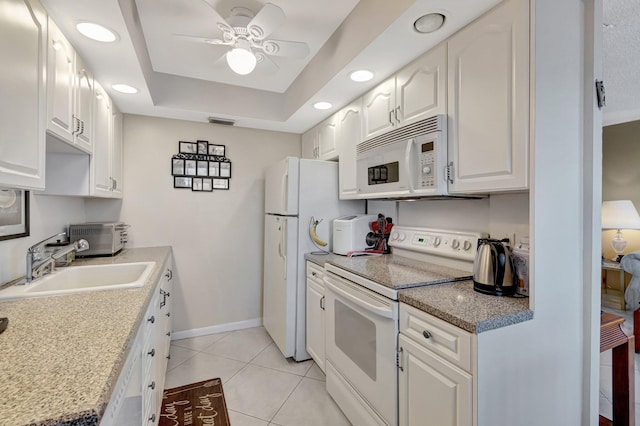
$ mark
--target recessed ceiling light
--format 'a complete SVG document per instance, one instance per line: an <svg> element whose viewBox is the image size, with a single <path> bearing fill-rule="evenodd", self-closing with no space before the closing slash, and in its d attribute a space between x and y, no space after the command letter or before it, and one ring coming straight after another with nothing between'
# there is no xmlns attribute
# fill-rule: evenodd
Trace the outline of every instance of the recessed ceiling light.
<svg viewBox="0 0 640 426"><path fill-rule="evenodd" d="M445 21L445 15L438 13L430 13L423 16L417 19L414 23L414 29L419 33L430 33L435 31L442 27Z"/></svg>
<svg viewBox="0 0 640 426"><path fill-rule="evenodd" d="M319 110L324 110L328 109L332 107L332 104L328 102L322 101L321 102L317 102L312 106L315 108Z"/></svg>
<svg viewBox="0 0 640 426"><path fill-rule="evenodd" d="M351 80L355 82L365 82L370 80L373 78L373 74L371 71L367 70L359 70L352 72L350 75Z"/></svg>
<svg viewBox="0 0 640 426"><path fill-rule="evenodd" d="M113 31L105 27L95 23L89 22L81 22L76 25L76 29L84 36L93 40L103 42L113 42L117 40L117 34Z"/></svg>
<svg viewBox="0 0 640 426"><path fill-rule="evenodd" d="M134 94L138 92L138 89L129 85L123 84L114 84L110 87L115 90L122 93L129 94Z"/></svg>

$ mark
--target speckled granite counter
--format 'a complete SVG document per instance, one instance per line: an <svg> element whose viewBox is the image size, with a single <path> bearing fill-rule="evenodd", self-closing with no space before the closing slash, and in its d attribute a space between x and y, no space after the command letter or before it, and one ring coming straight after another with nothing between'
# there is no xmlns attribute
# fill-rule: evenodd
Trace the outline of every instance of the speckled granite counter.
<svg viewBox="0 0 640 426"><path fill-rule="evenodd" d="M127 249L115 257L79 259L73 265L126 263L130 262L155 261L157 266L143 287L134 289L114 290L0 302L0 316L9 317L9 327L0 337L0 426L35 425L97 425L109 400L123 364L128 354L128 344L135 336L162 270L162 266L172 251L170 247Z"/></svg>
<svg viewBox="0 0 640 426"><path fill-rule="evenodd" d="M420 287L399 291L399 300L472 333L479 333L533 319L533 313L529 308L529 298L501 297L482 294L473 290L473 281L469 280L445 284Z"/></svg>
<svg viewBox="0 0 640 426"><path fill-rule="evenodd" d="M437 266L399 256L387 255L372 257L354 257L350 258L333 254L325 255L306 254L304 258L321 266L329 263L389 287L399 289L398 296L399 300L472 333L479 333L533 319L533 312L529 308L529 298L500 297L482 294L473 290L473 283L470 279L471 273L454 269ZM448 282L453 278L458 282Z"/></svg>

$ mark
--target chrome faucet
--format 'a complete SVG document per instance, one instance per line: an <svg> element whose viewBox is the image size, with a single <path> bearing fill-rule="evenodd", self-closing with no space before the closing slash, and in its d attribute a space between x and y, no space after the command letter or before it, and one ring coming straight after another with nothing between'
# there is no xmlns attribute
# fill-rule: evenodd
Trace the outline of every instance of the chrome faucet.
<svg viewBox="0 0 640 426"><path fill-rule="evenodd" d="M67 232L61 232L45 239L31 246L27 251L26 258L26 283L30 283L33 279L54 271L55 261L73 251L79 252L89 249L89 244L85 239L81 239L74 242L69 247L56 252L43 259L43 246L49 241L55 238L65 236Z"/></svg>

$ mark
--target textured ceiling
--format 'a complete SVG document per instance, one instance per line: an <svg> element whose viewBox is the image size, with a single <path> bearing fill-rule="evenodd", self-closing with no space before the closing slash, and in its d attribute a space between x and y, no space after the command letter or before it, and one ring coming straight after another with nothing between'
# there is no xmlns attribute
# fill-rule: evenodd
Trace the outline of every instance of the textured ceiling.
<svg viewBox="0 0 640 426"><path fill-rule="evenodd" d="M606 106L603 110L603 117L604 125L608 125L631 121L640 120L640 0L603 0L603 75L606 91Z"/></svg>

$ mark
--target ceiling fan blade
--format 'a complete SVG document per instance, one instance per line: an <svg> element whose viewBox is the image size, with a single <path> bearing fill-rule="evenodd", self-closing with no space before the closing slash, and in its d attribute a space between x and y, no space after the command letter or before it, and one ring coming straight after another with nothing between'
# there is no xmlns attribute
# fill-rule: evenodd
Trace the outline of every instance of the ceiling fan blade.
<svg viewBox="0 0 640 426"><path fill-rule="evenodd" d="M257 63L256 68L262 74L276 74L279 68L269 57L264 54L260 52L255 53L257 59Z"/></svg>
<svg viewBox="0 0 640 426"><path fill-rule="evenodd" d="M285 21L285 15L281 8L271 3L266 3L264 6L247 25L247 29L249 33L254 39L261 40L270 34Z"/></svg>
<svg viewBox="0 0 640 426"><path fill-rule="evenodd" d="M261 48L263 49L266 54L276 56L300 59L305 58L310 52L307 44L303 42L286 41L278 40L265 40L262 44Z"/></svg>
<svg viewBox="0 0 640 426"><path fill-rule="evenodd" d="M210 44L215 45L230 45L233 43L222 40L214 38L203 37L195 36L180 34L173 34L174 37L187 41Z"/></svg>

